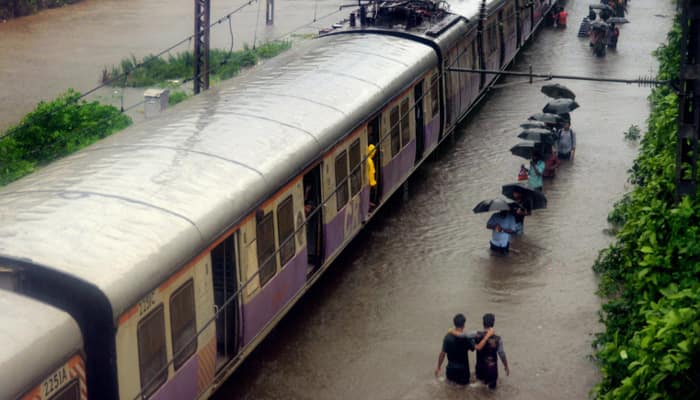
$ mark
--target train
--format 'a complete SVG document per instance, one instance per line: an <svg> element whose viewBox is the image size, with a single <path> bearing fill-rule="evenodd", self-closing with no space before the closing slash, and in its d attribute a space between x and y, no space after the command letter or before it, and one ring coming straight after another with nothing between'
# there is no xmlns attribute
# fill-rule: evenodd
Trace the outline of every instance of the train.
<svg viewBox="0 0 700 400"><path fill-rule="evenodd" d="M43 400L87 400L87 388L85 364L85 356L81 331L75 320L66 312L31 298L6 290L0 290L0 341L1 345L0 350L0 399Z"/></svg>
<svg viewBox="0 0 700 400"><path fill-rule="evenodd" d="M551 0L462 0L450 4L429 0L368 2L360 0L349 18L250 72L171 108L158 117L134 125L0 189L0 288L43 303L70 316L77 326L76 342L56 342L69 353L79 344L88 395L70 399L206 399L226 380L377 212L455 128L494 83L495 75L454 72L452 67L504 70L534 33L553 4ZM41 382L45 369L19 370L32 382ZM369 186L370 144L376 184ZM45 315L38 311L22 317L40 320ZM44 360L57 369L63 360ZM14 314L1 310L9 325ZM35 346L26 353L43 351Z"/></svg>

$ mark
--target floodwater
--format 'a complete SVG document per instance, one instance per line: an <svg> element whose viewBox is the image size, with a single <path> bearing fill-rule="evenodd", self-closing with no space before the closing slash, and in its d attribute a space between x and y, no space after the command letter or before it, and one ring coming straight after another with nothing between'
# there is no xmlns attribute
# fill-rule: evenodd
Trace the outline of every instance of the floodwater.
<svg viewBox="0 0 700 400"><path fill-rule="evenodd" d="M69 88L84 92L98 86L103 68L119 64L122 59L133 55L138 58L157 53L192 35L194 28L194 0L83 0L79 3L58 9L46 10L34 15L0 23L0 134L10 126L15 124L41 100L51 100ZM339 20L344 13L339 11L340 0L277 0L274 25L265 25L265 0L250 0L250 4L231 17L231 30L227 19L213 27L210 40L212 48L230 49L233 36L233 49L270 40L288 38L290 33L301 35L314 32ZM249 0L211 0L211 24L245 4L249 4ZM120 89L104 88L87 98L122 106L122 96ZM143 89L126 89L123 98L123 107L127 108L143 100ZM193 49L193 42L188 41L172 50L170 54ZM143 105L130 114L136 120L142 119L143 109ZM185 87L191 89L191 83Z"/></svg>
<svg viewBox="0 0 700 400"><path fill-rule="evenodd" d="M589 358L594 334L602 329L598 321L599 300L595 294L597 284L591 266L599 250L613 240L605 233L607 212L628 189L627 172L639 147L623 140L623 133L632 123L643 127L648 113L648 88L581 81L560 81L575 91L581 107L571 115L579 143L576 160L562 165L556 178L544 183L550 207L526 219L526 235L515 240L507 257L492 256L487 248L490 231L485 230L487 215L470 212L477 201L499 195L500 185L514 181L522 161L510 155L508 149L517 143L518 125L548 101L539 91L540 84L521 84L522 77L502 80L481 108L462 126L453 143L449 142L411 178L409 202L393 201L267 338L217 394L215 399L584 399L600 376ZM70 86L84 92L97 84L101 69L133 53L137 58L160 50L192 34L192 0L86 0L81 3L0 24L0 130L15 122L41 99L50 99ZM672 21L673 1L633 0L627 17L633 22L622 27L618 50L599 60L591 55L586 39L577 38L578 25L592 0L569 0L569 29L541 31L534 42L522 52L512 69L575 75L630 78L654 74L657 65L649 53L663 41ZM495 312L497 332L503 337L512 375L501 374L498 391L451 386L433 375L442 339L457 312L467 315L467 329L479 329L482 313ZM336 11L341 1L278 0L275 26L264 26L264 4L253 3L233 18L234 47L280 37L319 16ZM228 48L230 41L227 21L213 29L212 47ZM212 22L244 2L212 1ZM298 32L312 32L341 18L339 13ZM119 102L121 96L106 88L94 97ZM125 99L125 107L141 99L136 91ZM191 47L187 43L173 52Z"/></svg>
<svg viewBox="0 0 700 400"><path fill-rule="evenodd" d="M594 335L603 328L598 322L599 299L594 295L598 284L591 267L599 251L613 240L606 232L606 217L614 202L630 189L625 179L639 146L624 141L623 133L632 123L643 127L648 114L648 88L581 81L560 81L574 90L582 107L571 114L579 145L575 161L563 164L554 180L544 181L549 207L526 219L526 234L512 244L513 251L506 257L495 257L487 249L490 231L485 230L487 215L471 213L471 208L480 200L498 195L501 184L515 181L521 161L507 151L517 143L518 124L543 106L548 99L539 92L540 84L515 84L495 90L472 119L463 124L452 149L448 146L411 179L409 202L394 201L270 335L217 394L215 399L585 399L600 377L590 357ZM591 0L569 1L569 27L565 30L544 29L513 65L513 70L526 70L530 63L535 71L588 76L633 78L654 73L657 65L650 54L665 38L674 13L672 1L640 0L630 1L629 19L633 22L622 27L618 50L599 60L591 55L587 41L577 37L578 26ZM467 316L467 329L479 329L483 312L496 314L496 330L503 338L511 369L510 377L501 370L499 388L491 394L486 388L457 388L433 376L442 339L454 314L461 312ZM501 83L515 83L524 78L513 78Z"/></svg>

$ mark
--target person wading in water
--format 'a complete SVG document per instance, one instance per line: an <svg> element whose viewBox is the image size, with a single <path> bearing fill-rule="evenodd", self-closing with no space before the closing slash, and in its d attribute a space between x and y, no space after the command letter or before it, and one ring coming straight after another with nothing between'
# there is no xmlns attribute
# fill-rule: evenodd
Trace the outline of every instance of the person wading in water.
<svg viewBox="0 0 700 400"><path fill-rule="evenodd" d="M483 322L484 332L477 332L476 339L486 342L482 349L477 349L476 358L476 378L491 389L495 389L497 385L498 375L498 365L497 358L501 358L506 374L509 375L509 368L505 352L503 346L503 341L500 336L496 335L494 330L495 318L493 314L488 313L483 316Z"/></svg>

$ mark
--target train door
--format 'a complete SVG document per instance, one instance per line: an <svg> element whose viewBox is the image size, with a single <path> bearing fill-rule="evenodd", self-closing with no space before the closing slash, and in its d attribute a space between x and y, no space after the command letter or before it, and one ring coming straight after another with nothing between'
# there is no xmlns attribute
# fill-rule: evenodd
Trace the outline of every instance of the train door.
<svg viewBox="0 0 700 400"><path fill-rule="evenodd" d="M380 127L381 114L378 114L368 122L367 128L368 136L368 143L373 145L379 150L375 152L374 160L375 172L375 178L377 183L376 187L370 190L370 203L377 205L379 204L381 197L382 182L381 175L382 155L384 147L390 148L389 136L379 146L379 142L381 137L380 131L381 125Z"/></svg>
<svg viewBox="0 0 700 400"><path fill-rule="evenodd" d="M498 11L498 27L499 47L500 53L499 62L499 66L502 67L504 66L506 53L506 49L503 17L503 10Z"/></svg>
<svg viewBox="0 0 700 400"><path fill-rule="evenodd" d="M422 158L425 145L424 131L425 129L424 125L423 96L423 88L424 80L421 80L414 88L414 94L415 104L414 109L416 133L416 150L415 163L417 164Z"/></svg>
<svg viewBox="0 0 700 400"><path fill-rule="evenodd" d="M238 262L237 239L237 232L227 238L211 251L212 269L215 309L219 312L216 319L217 369L223 366L238 353L239 345L239 297L237 290L239 285L237 267Z"/></svg>
<svg viewBox="0 0 700 400"><path fill-rule="evenodd" d="M306 224L307 261L308 265L307 272L307 277L313 274L323 263L323 219L322 214L323 210L322 203L321 178L321 162L305 174L303 178L304 202L305 213L308 220ZM317 211L312 214L315 209Z"/></svg>

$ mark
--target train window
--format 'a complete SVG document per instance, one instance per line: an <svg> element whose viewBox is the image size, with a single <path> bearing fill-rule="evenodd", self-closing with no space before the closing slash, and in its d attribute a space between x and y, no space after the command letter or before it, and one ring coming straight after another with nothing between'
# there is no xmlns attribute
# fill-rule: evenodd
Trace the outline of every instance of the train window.
<svg viewBox="0 0 700 400"><path fill-rule="evenodd" d="M360 139L357 139L350 145L349 152L350 169L351 173L350 178L350 188L351 196L355 196L359 192L362 185L361 176L362 178L361 158Z"/></svg>
<svg viewBox="0 0 700 400"><path fill-rule="evenodd" d="M439 110L438 87L438 74L436 73L432 75L430 83L431 103L432 117L437 116Z"/></svg>
<svg viewBox="0 0 700 400"><path fill-rule="evenodd" d="M473 42L472 40L471 53L472 57L471 58L471 63L472 61L471 68L473 69L477 69L477 55L476 44L476 40L474 40Z"/></svg>
<svg viewBox="0 0 700 400"><path fill-rule="evenodd" d="M335 159L335 173L336 191L337 211L344 207L348 200L348 185L347 178L348 174L347 157L347 153L344 149Z"/></svg>
<svg viewBox="0 0 700 400"><path fill-rule="evenodd" d="M495 51L497 47L498 43L497 30L497 25L496 23L492 23L488 28L488 38L489 52L491 53Z"/></svg>
<svg viewBox="0 0 700 400"><path fill-rule="evenodd" d="M58 393L48 399L49 400L80 400L80 381L76 379L71 382Z"/></svg>
<svg viewBox="0 0 700 400"><path fill-rule="evenodd" d="M170 301L171 337L173 346L174 366L176 371L194 353L197 347L196 330L196 321L193 280L189 280L172 294Z"/></svg>
<svg viewBox="0 0 700 400"><path fill-rule="evenodd" d="M410 140L409 121L409 98L407 97L401 102L400 106L401 122L400 121L401 129L401 140L402 146L406 146Z"/></svg>
<svg viewBox="0 0 700 400"><path fill-rule="evenodd" d="M391 149L391 153L392 157L396 156L401 148L400 138L399 115L399 108L400 107L396 106L391 109L390 114L390 129Z"/></svg>
<svg viewBox="0 0 700 400"><path fill-rule="evenodd" d="M156 309L151 312L140 321L138 326L137 333L141 389L144 398L147 398L152 394L167 380L167 362L165 338L164 313L162 303Z"/></svg>
<svg viewBox="0 0 700 400"><path fill-rule="evenodd" d="M292 197L290 194L277 208L278 232L278 246L280 249L280 260L282 267L295 255L295 242L292 237L295 229L294 224L294 213ZM284 243L287 238L291 239Z"/></svg>
<svg viewBox="0 0 700 400"><path fill-rule="evenodd" d="M275 243L273 213L271 212L264 216L258 221L256 231L256 238L258 259L260 286L264 286L276 273Z"/></svg>

